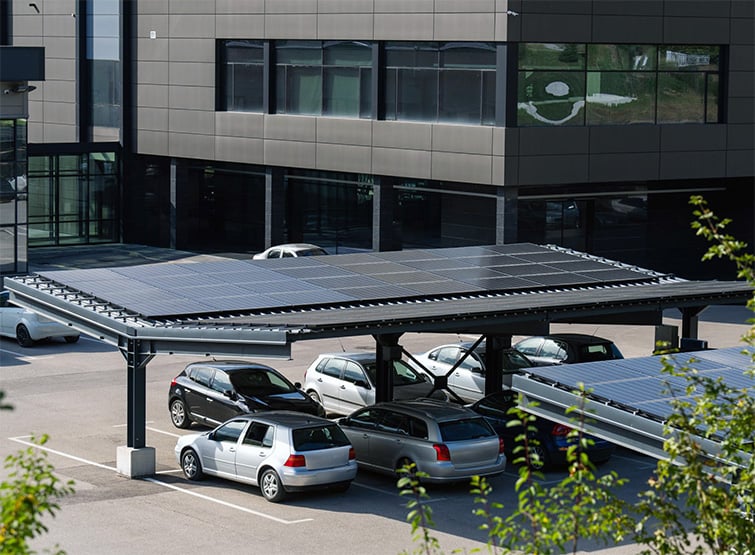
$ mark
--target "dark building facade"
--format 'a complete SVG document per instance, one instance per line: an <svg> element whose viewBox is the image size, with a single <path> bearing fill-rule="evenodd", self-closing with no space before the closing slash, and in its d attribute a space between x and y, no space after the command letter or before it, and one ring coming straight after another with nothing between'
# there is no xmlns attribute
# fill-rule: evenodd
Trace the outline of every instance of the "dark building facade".
<svg viewBox="0 0 755 555"><path fill-rule="evenodd" d="M29 97L29 247L119 241L198 251L255 252L275 243L302 241L320 244L332 253L521 242L551 243L689 278L712 277L732 269L699 262L706 245L692 234L690 195L703 195L719 215L732 218L731 234L754 243L755 119L755 4L750 0L219 0L47 0L34 3L13 1L4 11L13 44L46 47L46 78Z"/></svg>

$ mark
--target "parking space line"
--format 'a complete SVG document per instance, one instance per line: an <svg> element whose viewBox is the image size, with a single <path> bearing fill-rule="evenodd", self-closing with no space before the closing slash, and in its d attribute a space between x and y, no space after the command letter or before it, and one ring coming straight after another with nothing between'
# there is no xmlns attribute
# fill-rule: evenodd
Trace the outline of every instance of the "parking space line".
<svg viewBox="0 0 755 555"><path fill-rule="evenodd" d="M170 484L161 481L154 478L141 478L144 480L185 494L190 495L250 514L274 521L283 524L297 524L314 520L310 518L294 520L285 520L260 512L244 507L217 499ZM40 445L26 440L33 436L19 436L7 438L10 440L28 446L33 447L56 455L110 471L117 472L117 468L109 466L66 453Z"/></svg>
<svg viewBox="0 0 755 555"><path fill-rule="evenodd" d="M0 352L7 353L26 360L37 360L50 357L55 356L54 354L38 356L29 355L27 354L14 351L7 349L0 349Z"/></svg>
<svg viewBox="0 0 755 555"><path fill-rule="evenodd" d="M152 478L144 478L144 480L179 492L197 497L201 499L215 503L250 514L277 522L283 524L296 524L313 521L313 518L300 519L291 521L282 519L244 507L207 496L203 494L192 491Z"/></svg>

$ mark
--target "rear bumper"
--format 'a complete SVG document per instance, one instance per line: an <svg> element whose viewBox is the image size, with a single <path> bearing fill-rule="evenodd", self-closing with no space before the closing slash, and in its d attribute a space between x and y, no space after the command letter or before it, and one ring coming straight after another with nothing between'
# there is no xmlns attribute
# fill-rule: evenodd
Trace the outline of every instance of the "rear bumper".
<svg viewBox="0 0 755 555"><path fill-rule="evenodd" d="M505 454L500 454L495 464L480 466L458 468L454 466L452 462L439 462L426 465L422 465L418 464L417 470L425 473L429 476L420 478L422 482L435 483L444 483L469 480L474 476L488 476L500 474L505 470L507 460Z"/></svg>
<svg viewBox="0 0 755 555"><path fill-rule="evenodd" d="M281 470L281 480L285 489L291 491L330 486L353 481L357 473L357 464L353 459L347 465L333 468L314 470L309 470L305 468L297 468L283 467Z"/></svg>

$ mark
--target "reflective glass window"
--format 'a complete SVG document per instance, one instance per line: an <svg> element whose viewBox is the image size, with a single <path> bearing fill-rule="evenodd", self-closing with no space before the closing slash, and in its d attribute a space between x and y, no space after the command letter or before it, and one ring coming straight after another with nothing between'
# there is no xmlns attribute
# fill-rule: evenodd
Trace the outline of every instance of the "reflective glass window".
<svg viewBox="0 0 755 555"><path fill-rule="evenodd" d="M704 73L678 72L661 72L658 77L658 123L703 123L705 119L705 87L706 79Z"/></svg>
<svg viewBox="0 0 755 555"><path fill-rule="evenodd" d="M222 90L221 103L221 109L228 111L238 111L261 112L263 108L263 86L264 53L262 41L252 40L229 40L221 42L221 70L222 74L221 83Z"/></svg>

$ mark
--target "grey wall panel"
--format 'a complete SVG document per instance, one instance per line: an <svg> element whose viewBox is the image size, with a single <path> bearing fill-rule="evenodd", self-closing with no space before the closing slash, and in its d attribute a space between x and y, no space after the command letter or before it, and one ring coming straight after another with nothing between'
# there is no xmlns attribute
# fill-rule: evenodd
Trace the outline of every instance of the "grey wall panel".
<svg viewBox="0 0 755 555"><path fill-rule="evenodd" d="M752 98L729 98L729 104L728 121L730 124L751 123L749 124L755 123L755 103Z"/></svg>
<svg viewBox="0 0 755 555"><path fill-rule="evenodd" d="M660 155L657 151L647 153L605 154L592 154L589 159L589 182L637 181L652 180L658 180Z"/></svg>
<svg viewBox="0 0 755 555"><path fill-rule="evenodd" d="M587 155L564 155L560 156L519 156L519 185L532 185L578 183L583 183L588 181L589 172Z"/></svg>
<svg viewBox="0 0 755 555"><path fill-rule="evenodd" d="M162 108L151 108L142 106L137 109L137 129L142 130L162 131L164 132L168 131L168 127L169 113L168 109Z"/></svg>
<svg viewBox="0 0 755 555"><path fill-rule="evenodd" d="M494 35L493 40L500 42L505 42L511 39L509 32L510 25L509 21L515 17L504 13L497 13L493 15L495 20L494 25Z"/></svg>
<svg viewBox="0 0 755 555"><path fill-rule="evenodd" d="M218 135L231 137L264 138L264 114L256 113L222 112L215 112L215 128Z"/></svg>
<svg viewBox="0 0 755 555"><path fill-rule="evenodd" d="M170 89L170 107L173 109L193 110L204 111L214 113L215 103L215 93L214 89L207 87L203 87L181 86L182 87L174 87ZM179 91L175 95L174 91Z"/></svg>
<svg viewBox="0 0 755 555"><path fill-rule="evenodd" d="M169 53L171 62L202 62L215 63L215 39L195 39L169 39Z"/></svg>
<svg viewBox="0 0 755 555"><path fill-rule="evenodd" d="M136 70L137 81L141 84L148 84L167 85L170 71L170 63L167 61L139 61L137 64L137 72Z"/></svg>
<svg viewBox="0 0 755 555"><path fill-rule="evenodd" d="M663 0L663 6L664 12L667 17L691 17L714 18L729 15L730 7L730 0Z"/></svg>
<svg viewBox="0 0 755 555"><path fill-rule="evenodd" d="M583 154L588 152L589 138L589 127L549 127L547 128L521 128L519 134L519 153L523 156L546 154Z"/></svg>
<svg viewBox="0 0 755 555"><path fill-rule="evenodd" d="M729 42L729 19L724 17L665 17L664 22L663 40L666 44L673 43L710 44L724 44Z"/></svg>
<svg viewBox="0 0 755 555"><path fill-rule="evenodd" d="M215 0L168 0L168 8L170 13L195 14L210 14L214 15L215 5Z"/></svg>
<svg viewBox="0 0 755 555"><path fill-rule="evenodd" d="M660 147L660 130L659 126L641 125L628 125L630 126L590 127L589 150L591 154L624 153L628 152L637 153L657 153Z"/></svg>
<svg viewBox="0 0 755 555"><path fill-rule="evenodd" d="M504 185L519 185L519 157L505 157L503 169L504 173Z"/></svg>
<svg viewBox="0 0 755 555"><path fill-rule="evenodd" d="M521 40L528 42L589 42L592 32L592 22L590 16L566 14L562 15L544 14L531 14L527 13L520 16L522 20L521 25Z"/></svg>
<svg viewBox="0 0 755 555"><path fill-rule="evenodd" d="M214 88L215 84L215 64L207 63L175 62L171 62L169 77L169 83L172 85L179 85L204 86Z"/></svg>
<svg viewBox="0 0 755 555"><path fill-rule="evenodd" d="M755 18L755 3L750 0L731 0L731 16L737 18Z"/></svg>
<svg viewBox="0 0 755 555"><path fill-rule="evenodd" d="M493 133L492 154L495 155L500 156L505 154L507 136L506 135L505 128L495 127L491 129Z"/></svg>
<svg viewBox="0 0 755 555"><path fill-rule="evenodd" d="M169 42L166 38L148 39L139 38L137 41L137 56L139 61L165 61L169 59Z"/></svg>
<svg viewBox="0 0 755 555"><path fill-rule="evenodd" d="M45 80L44 96L44 100L48 102L66 103L75 104L77 100L77 87L75 81L65 80ZM72 123L76 121L73 119Z"/></svg>
<svg viewBox="0 0 755 555"><path fill-rule="evenodd" d="M736 151L738 150L730 150L727 154L726 164L727 176L730 177L748 177L752 178L755 174L755 158L752 150Z"/></svg>
<svg viewBox="0 0 755 555"><path fill-rule="evenodd" d="M248 164L264 164L264 140L253 138L215 136L215 159L218 160Z"/></svg>
<svg viewBox="0 0 755 555"><path fill-rule="evenodd" d="M504 154L507 156L518 156L520 148L520 128L505 128L504 131L505 135L504 148Z"/></svg>
<svg viewBox="0 0 755 555"><path fill-rule="evenodd" d="M732 71L753 71L755 68L755 49L750 45L730 45L729 70Z"/></svg>
<svg viewBox="0 0 755 555"><path fill-rule="evenodd" d="M272 14L272 16L269 11L265 17L265 38L276 39L276 38L305 39L312 39L317 37L312 36L317 28L317 14Z"/></svg>
<svg viewBox="0 0 755 555"><path fill-rule="evenodd" d="M137 152L144 154L148 154L164 156L169 155L168 140L169 134L166 132L159 132L144 130L138 130L136 134L137 138Z"/></svg>
<svg viewBox="0 0 755 555"><path fill-rule="evenodd" d="M429 179L431 176L431 153L427 151L392 148L386 148L374 147L372 155L372 173L379 175L393 175Z"/></svg>
<svg viewBox="0 0 755 555"><path fill-rule="evenodd" d="M53 123L43 122L43 142L48 143L72 143L78 141L78 128L74 125L64 125Z"/></svg>
<svg viewBox="0 0 755 555"><path fill-rule="evenodd" d="M136 3L137 7L137 11L140 15L143 14L167 14L169 10L169 5L168 0L150 0L148 1L142 1Z"/></svg>
<svg viewBox="0 0 755 555"><path fill-rule="evenodd" d="M410 1L404 0L374 0L374 7L375 13L432 13L434 10L434 0L414 0Z"/></svg>
<svg viewBox="0 0 755 555"><path fill-rule="evenodd" d="M214 159L214 150L215 138L210 135L172 133L169 133L169 155L184 158L194 158L212 160Z"/></svg>
<svg viewBox="0 0 755 555"><path fill-rule="evenodd" d="M476 40L487 41L495 40L495 19L488 13L443 13L434 15L434 28L433 35L436 40L465 40L472 41Z"/></svg>
<svg viewBox="0 0 755 555"><path fill-rule="evenodd" d="M359 119L317 118L316 123L316 142L321 143L362 146L371 146L372 142L372 121Z"/></svg>
<svg viewBox="0 0 755 555"><path fill-rule="evenodd" d="M377 147L400 148L429 151L432 147L432 125L430 124L403 122L383 121L373 121L373 145Z"/></svg>
<svg viewBox="0 0 755 555"><path fill-rule="evenodd" d="M372 169L372 152L370 147L364 146L342 145L318 143L316 146L316 170L335 171L358 173L370 173Z"/></svg>
<svg viewBox="0 0 755 555"><path fill-rule="evenodd" d="M755 94L755 71L732 71L728 73L728 97L748 97L752 98Z"/></svg>
<svg viewBox="0 0 755 555"><path fill-rule="evenodd" d="M142 107L142 106L164 108L169 108L169 87L165 85L139 85L137 88L137 106Z"/></svg>
<svg viewBox="0 0 755 555"><path fill-rule="evenodd" d="M45 79L55 80L58 79L74 79L76 74L76 61L73 59L62 59L50 58L48 57L45 62Z"/></svg>
<svg viewBox="0 0 755 555"><path fill-rule="evenodd" d="M476 155L433 151L431 158L431 178L436 180L486 184L492 184L492 156Z"/></svg>
<svg viewBox="0 0 755 555"><path fill-rule="evenodd" d="M491 184L501 186L506 183L505 178L505 166L508 161L507 157L501 156L492 156L492 171Z"/></svg>
<svg viewBox="0 0 755 555"><path fill-rule="evenodd" d="M342 0L318 0L317 6L319 14L340 13L358 13L369 14L373 13L373 0L349 0L347 3Z"/></svg>
<svg viewBox="0 0 755 555"><path fill-rule="evenodd" d="M137 37L149 39L150 35L152 31L156 34L156 38L167 38L169 35L169 17L166 13L159 15L140 15L137 20Z"/></svg>
<svg viewBox="0 0 755 555"><path fill-rule="evenodd" d="M215 31L214 16L202 15L193 15L173 14L169 19L169 30L170 38L174 39L181 38L214 38Z"/></svg>
<svg viewBox="0 0 755 555"><path fill-rule="evenodd" d="M739 44L755 44L755 32L753 32L753 28L755 25L755 20L742 18L740 19L731 19L730 25L731 27L730 34L732 43Z"/></svg>
<svg viewBox="0 0 755 555"><path fill-rule="evenodd" d="M52 15L44 14L44 35L47 37L70 37L76 35L76 18L70 15L76 11L73 9L64 14L60 15Z"/></svg>
<svg viewBox="0 0 755 555"><path fill-rule="evenodd" d="M264 13L265 5L265 0L215 0L215 9L217 14L260 14Z"/></svg>
<svg viewBox="0 0 755 555"><path fill-rule="evenodd" d="M76 42L74 37L45 37L44 43L45 49L45 54L46 58L55 57L53 58L76 59Z"/></svg>
<svg viewBox="0 0 755 555"><path fill-rule="evenodd" d="M265 115L264 137L267 139L275 139L310 142L315 142L316 138L316 126L317 118L308 116L276 115Z"/></svg>
<svg viewBox="0 0 755 555"><path fill-rule="evenodd" d="M726 146L726 135L727 131L725 125L665 125L660 127L661 131L660 135L661 139L660 146L661 151L668 152L702 150L700 151L715 150L725 150Z"/></svg>
<svg viewBox="0 0 755 555"><path fill-rule="evenodd" d="M436 13L471 13L475 12L482 13L490 13L496 11L496 0L464 0L461 2L458 0L435 0L434 9Z"/></svg>
<svg viewBox="0 0 755 555"><path fill-rule="evenodd" d="M169 117L169 131L173 133L199 134L214 135L215 133L214 125L215 121L214 113L205 111L171 109Z"/></svg>
<svg viewBox="0 0 755 555"><path fill-rule="evenodd" d="M647 43L659 43L663 41L663 18L654 16L610 15L600 15L593 18L593 27L592 40L598 43L603 42L607 43L622 42Z"/></svg>
<svg viewBox="0 0 755 555"><path fill-rule="evenodd" d="M317 0L275 0L271 2L267 1L265 4L266 13L297 14L317 14Z"/></svg>
<svg viewBox="0 0 755 555"><path fill-rule="evenodd" d="M651 16L663 16L663 3L656 0L595 0L593 3L593 14L636 16L634 15Z"/></svg>
<svg viewBox="0 0 755 555"><path fill-rule="evenodd" d="M300 168L311 168L315 167L316 161L316 147L315 143L305 142L273 140L267 139L264 143L264 163L269 165L286 167L288 166Z"/></svg>
<svg viewBox="0 0 755 555"><path fill-rule="evenodd" d="M685 152L661 153L659 179L712 178L726 175L726 153L722 151L695 151Z"/></svg>
<svg viewBox="0 0 755 555"><path fill-rule="evenodd" d="M322 40L331 39L337 39L341 40L354 39L368 40L373 38L373 29L374 25L373 14L357 13L330 13L328 14L320 14L317 18L317 38Z"/></svg>
<svg viewBox="0 0 755 555"><path fill-rule="evenodd" d="M226 39L235 38L243 39L261 37L265 37L265 21L264 14L230 14L216 16L216 31L217 37Z"/></svg>
<svg viewBox="0 0 755 555"><path fill-rule="evenodd" d="M729 124L727 127L727 147L732 150L755 149L755 126L752 124ZM755 160L755 155L752 156Z"/></svg>
<svg viewBox="0 0 755 555"><path fill-rule="evenodd" d="M592 10L593 0L520 0L519 5L521 8L516 7L517 3L511 3L513 9L516 9L523 14L543 13L548 14L590 14Z"/></svg>
<svg viewBox="0 0 755 555"><path fill-rule="evenodd" d="M433 19L424 14L411 13L397 14L389 13L391 14L376 13L374 17L374 40L434 40Z"/></svg>
<svg viewBox="0 0 755 555"><path fill-rule="evenodd" d="M436 124L432 126L432 150L435 152L442 152L493 155L493 127L448 125Z"/></svg>

